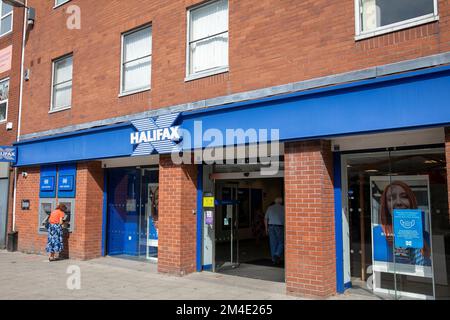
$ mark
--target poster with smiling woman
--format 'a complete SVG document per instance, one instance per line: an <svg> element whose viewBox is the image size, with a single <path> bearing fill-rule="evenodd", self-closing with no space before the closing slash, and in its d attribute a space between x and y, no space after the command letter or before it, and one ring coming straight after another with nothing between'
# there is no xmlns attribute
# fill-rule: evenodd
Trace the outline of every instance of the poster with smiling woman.
<svg viewBox="0 0 450 320"><path fill-rule="evenodd" d="M430 213L430 193L428 176L375 176L370 178L372 226L372 248L374 280L374 288L381 287L381 273L395 273L401 275L428 278L432 278L432 271ZM404 240L402 236L415 233L414 246L412 241ZM399 233L400 228L404 229Z"/></svg>

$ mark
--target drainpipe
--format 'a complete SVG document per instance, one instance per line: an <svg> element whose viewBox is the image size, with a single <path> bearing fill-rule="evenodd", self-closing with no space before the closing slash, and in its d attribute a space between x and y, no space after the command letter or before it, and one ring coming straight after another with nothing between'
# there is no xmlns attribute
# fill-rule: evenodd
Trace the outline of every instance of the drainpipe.
<svg viewBox="0 0 450 320"><path fill-rule="evenodd" d="M21 129L21 122L23 99L24 73L24 69L25 47L27 30L28 22L28 12L29 8L27 6L27 0L25 0L24 5L24 16L23 27L22 42L21 63L20 72L21 76L20 81L20 90L19 105L18 116L17 139L18 143L20 139ZM13 205L13 216L12 231L15 232L16 230L16 213L17 191L17 186L18 170L16 166L14 169L14 182Z"/></svg>

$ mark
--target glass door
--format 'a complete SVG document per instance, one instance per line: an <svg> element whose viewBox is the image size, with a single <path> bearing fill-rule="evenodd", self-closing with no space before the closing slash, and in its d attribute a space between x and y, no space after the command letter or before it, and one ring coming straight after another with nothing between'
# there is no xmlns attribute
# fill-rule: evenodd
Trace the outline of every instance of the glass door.
<svg viewBox="0 0 450 320"><path fill-rule="evenodd" d="M216 251L215 253L216 267L217 272L220 268L229 267L235 268L235 267L239 266L239 239L238 234L239 227L238 204L238 184L218 184L217 194L219 198L219 204L217 210L219 216L218 223L220 228L216 234Z"/></svg>
<svg viewBox="0 0 450 320"><path fill-rule="evenodd" d="M141 186L140 207L139 232L140 236L139 243L139 256L149 260L157 261L158 253L158 193L159 189L158 176L158 168L146 168L141 170Z"/></svg>

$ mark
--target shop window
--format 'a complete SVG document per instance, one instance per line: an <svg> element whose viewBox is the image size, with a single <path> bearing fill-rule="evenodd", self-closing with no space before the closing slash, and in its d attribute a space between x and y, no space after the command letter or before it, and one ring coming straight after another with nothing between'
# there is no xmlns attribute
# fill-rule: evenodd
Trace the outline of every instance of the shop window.
<svg viewBox="0 0 450 320"><path fill-rule="evenodd" d="M344 190L347 199L344 222L344 232L349 235L348 239L344 239L350 271L347 281L351 279L355 287L361 286L372 289L378 294L388 294L394 297L430 299L428 298L448 299L450 295L449 283L450 277L450 220L448 204L446 160L443 148L431 149L395 151L349 155L344 156L343 165L347 173L347 179Z"/></svg>
<svg viewBox="0 0 450 320"><path fill-rule="evenodd" d="M53 73L52 96L52 104L51 111L57 111L66 109L71 107L72 99L72 83L73 61L73 56L69 55L54 61L53 64Z"/></svg>
<svg viewBox="0 0 450 320"><path fill-rule="evenodd" d="M7 120L8 99L9 97L9 79L1 81L0 82L0 122L3 122Z"/></svg>
<svg viewBox="0 0 450 320"><path fill-rule="evenodd" d="M7 4L2 1L0 1L1 16L0 21L0 36L2 36L12 31L12 29L13 9L11 5Z"/></svg>
<svg viewBox="0 0 450 320"><path fill-rule="evenodd" d="M151 85L152 46L152 28L147 26L124 34L122 40L122 60L121 75L121 94L127 94L146 90L150 89Z"/></svg>
<svg viewBox="0 0 450 320"><path fill-rule="evenodd" d="M369 36L393 31L432 21L437 19L437 0L356 0L357 4L357 16L356 20L357 24L357 34L362 36L367 35Z"/></svg>
<svg viewBox="0 0 450 320"><path fill-rule="evenodd" d="M228 69L228 44L229 40L228 23L228 0L219 0L192 9L188 11L188 23L189 27L188 42L188 55L187 80L199 77L227 71Z"/></svg>

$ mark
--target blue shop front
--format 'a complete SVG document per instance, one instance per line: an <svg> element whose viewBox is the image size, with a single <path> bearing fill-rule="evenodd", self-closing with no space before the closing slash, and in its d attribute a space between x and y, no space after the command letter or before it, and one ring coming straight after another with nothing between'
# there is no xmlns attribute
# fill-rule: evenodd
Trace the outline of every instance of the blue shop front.
<svg viewBox="0 0 450 320"><path fill-rule="evenodd" d="M87 161L100 161L105 174L102 254L141 257L154 261L158 259L158 219L159 179L158 168L160 156L172 155L173 162L194 161L199 168L197 222L197 270L216 270L220 237L229 232L232 237L240 232L239 225L225 221L234 217L233 212L241 210L238 192L252 195L256 202L261 202L268 190L261 181L271 181L265 185L279 185L279 193L284 194L284 176L292 173L283 164L285 160L284 149L291 143L321 140L328 141L333 155L334 215L336 292L340 293L349 288L368 286L375 294L419 298L449 298L450 219L448 202L446 144L449 153L450 96L450 66L441 66L413 71L380 76L376 74L357 77L352 81L309 88L301 85L290 87L291 92L242 101L207 105L188 105L182 110L172 109L152 111L145 116L137 115L113 124L25 139L16 143L18 154L16 167L41 167L41 176L46 177L50 166L54 178L58 180L59 168ZM414 248L396 243L395 225L406 227L412 222L399 210L415 210L421 222L420 230L415 233L421 240L421 247ZM279 161L278 168L271 177L261 173L260 155L249 157L252 147L270 144L272 153ZM238 218L242 225L242 234L249 230L256 215L249 213L247 225ZM227 259L244 261L243 254L234 248ZM204 197L214 202L209 211L205 206ZM219 199L218 191L227 193L227 199ZM249 210L266 209L250 203ZM242 181L252 184L245 192ZM232 148L234 152L230 158L225 150ZM212 220L220 220L221 229L215 224ZM287 238L286 255L291 248ZM55 197L46 198L51 206ZM237 192L234 199L229 192ZM292 199L285 198L287 206ZM221 211L221 217L213 216Z"/></svg>

